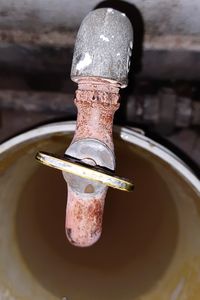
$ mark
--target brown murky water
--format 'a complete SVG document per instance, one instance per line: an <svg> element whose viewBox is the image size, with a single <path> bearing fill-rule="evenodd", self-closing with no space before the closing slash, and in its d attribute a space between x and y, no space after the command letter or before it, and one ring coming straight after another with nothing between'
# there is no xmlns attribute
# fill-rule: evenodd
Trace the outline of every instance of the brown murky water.
<svg viewBox="0 0 200 300"><path fill-rule="evenodd" d="M59 299L64 297L68 300L131 300L136 299L153 288L163 277L173 257L177 242L178 226L176 206L168 188L157 172L150 161L133 152L130 147L125 147L125 143L118 141L116 152L118 168L116 172L129 178L134 178L136 187L134 193L126 193L110 189L106 201L102 236L99 242L90 248L82 249L71 246L65 236L64 224L66 200L66 186L60 172L39 165L37 170L29 180L21 195L16 216L16 230L19 247L27 266L39 283Z"/></svg>

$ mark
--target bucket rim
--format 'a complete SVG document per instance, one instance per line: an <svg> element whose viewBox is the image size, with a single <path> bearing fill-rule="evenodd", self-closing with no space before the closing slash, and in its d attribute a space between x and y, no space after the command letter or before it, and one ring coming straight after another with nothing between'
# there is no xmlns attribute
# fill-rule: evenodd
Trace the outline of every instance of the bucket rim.
<svg viewBox="0 0 200 300"><path fill-rule="evenodd" d="M139 129L132 127L128 127L114 126L114 132L118 134L122 140L128 142L148 151L157 157L164 161L173 169L192 185L193 189L197 190L200 194L200 181L194 174L190 168L186 165L182 159L181 159L169 149L145 135L144 132ZM24 132L13 137L4 142L0 146L0 155L4 154L5 152L18 145L32 139L53 134L70 133L74 132L76 127L76 121L63 121L61 122L55 122L46 124Z"/></svg>

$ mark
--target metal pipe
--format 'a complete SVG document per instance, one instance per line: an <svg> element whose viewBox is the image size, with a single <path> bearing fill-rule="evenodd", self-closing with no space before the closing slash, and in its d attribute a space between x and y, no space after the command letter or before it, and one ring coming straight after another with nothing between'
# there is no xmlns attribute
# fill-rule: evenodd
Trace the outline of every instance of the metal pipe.
<svg viewBox="0 0 200 300"><path fill-rule="evenodd" d="M102 8L91 12L86 17L82 23L77 36L74 53L71 74L72 80L78 83L78 89L76 95L75 103L78 109L78 115L76 129L73 140L70 146L66 151L66 154L75 157L88 164L97 165L101 167L105 167L113 171L115 170L115 164L114 149L112 137L113 117L115 112L119 107L119 89L127 86L127 77L130 65L130 58L133 45L133 33L131 24L128 18L122 13L110 8L106 9ZM101 234L104 203L108 187L100 183L95 183L68 173L64 173L64 177L68 185L68 199L66 213L66 233L68 238L74 245L83 247L92 245L98 240Z"/></svg>

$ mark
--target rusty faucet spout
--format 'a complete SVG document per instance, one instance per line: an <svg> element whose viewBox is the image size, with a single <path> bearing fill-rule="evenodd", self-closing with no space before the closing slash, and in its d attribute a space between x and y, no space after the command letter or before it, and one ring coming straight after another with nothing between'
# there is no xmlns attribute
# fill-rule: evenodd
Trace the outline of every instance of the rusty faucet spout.
<svg viewBox="0 0 200 300"><path fill-rule="evenodd" d="M72 80L78 83L75 101L78 111L76 130L71 146L66 150L66 154L76 158L88 164L107 168L113 171L115 170L115 162L114 149L112 135L113 119L115 111L119 108L119 88L127 86L127 77L130 65L130 59L133 42L133 33L131 24L128 18L122 13L111 8L103 8L90 12L83 21L79 30L76 41L73 59L71 75ZM87 179L80 178L75 175L70 175L64 172L63 174L68 184L68 199L66 213L66 233L68 238L74 245L83 247L92 245L98 240L101 234L104 203L107 191L107 186L98 182L94 183Z"/></svg>
<svg viewBox="0 0 200 300"><path fill-rule="evenodd" d="M115 84L90 77L80 81L76 95L75 103L78 109L78 114L76 130L72 143L66 152L66 154L79 159L87 164L109 168L113 172L115 168L115 162L113 142L112 137L113 117L115 112L119 106L119 87ZM62 173L68 184L68 198L66 214L66 233L68 238L74 245L83 247L92 245L98 240L101 234L103 212L105 199L107 191L107 186L100 183L94 183L89 180L65 173Z"/></svg>
<svg viewBox="0 0 200 300"><path fill-rule="evenodd" d="M101 234L104 204L108 186L119 189L129 191L133 189L133 184L127 180L114 175L115 167L115 159L112 133L114 112L119 108L119 89L127 86L130 63L130 58L133 45L133 32L131 23L125 14L111 8L103 8L92 11L88 14L83 21L78 32L73 57L71 73L71 79L77 83L78 87L75 98L75 104L78 110L78 114L75 133L72 141L63 158L58 157L50 154L39 152L36 157L41 162L49 166L62 170L64 178L68 186L68 196L66 212L66 234L70 242L75 246L84 247L90 246L98 240Z"/></svg>

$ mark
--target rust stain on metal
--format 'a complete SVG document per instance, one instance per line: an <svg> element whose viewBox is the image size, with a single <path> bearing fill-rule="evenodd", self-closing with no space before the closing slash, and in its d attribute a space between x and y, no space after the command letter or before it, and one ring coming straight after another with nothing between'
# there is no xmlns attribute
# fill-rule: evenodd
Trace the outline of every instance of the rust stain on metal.
<svg viewBox="0 0 200 300"><path fill-rule="evenodd" d="M105 197L106 193L104 192L97 196L91 197L89 199L83 198L81 194L79 195L69 188L68 193L68 198L66 214L66 233L68 238L72 244L81 247L89 246L95 243L99 238L101 234L102 222L104 206Z"/></svg>
<svg viewBox="0 0 200 300"><path fill-rule="evenodd" d="M98 140L108 146L113 151L114 149L112 135L113 121L114 113L119 107L119 87L117 83L112 81L99 78L88 77L79 79L78 86L76 93L75 103L78 109L78 114L75 134L72 143L73 143L79 140L90 138ZM103 214L105 198L107 191L107 186L102 191L97 193L92 185L88 183L85 187L83 193L74 192L68 183L68 199L66 211L66 233L68 238L73 245L83 247L90 246L98 240L101 234Z"/></svg>
<svg viewBox="0 0 200 300"><path fill-rule="evenodd" d="M78 109L77 125L76 130L73 141L86 138L94 138L104 143L113 151L112 131L113 123L113 119L115 111L119 108L119 88L109 82L99 80L99 85L97 79L95 79L95 82L90 84L91 79L88 79L89 82L79 84L79 88L76 92L76 96L75 103Z"/></svg>

